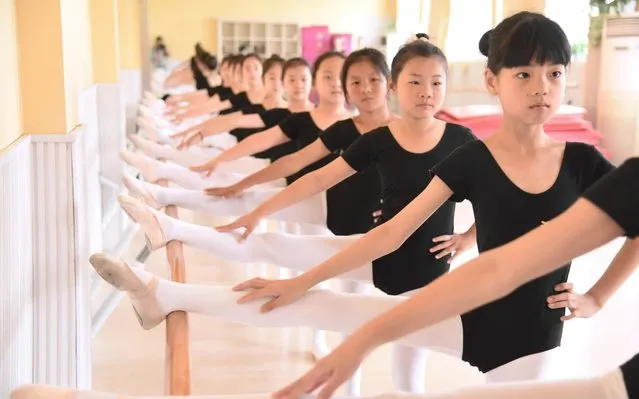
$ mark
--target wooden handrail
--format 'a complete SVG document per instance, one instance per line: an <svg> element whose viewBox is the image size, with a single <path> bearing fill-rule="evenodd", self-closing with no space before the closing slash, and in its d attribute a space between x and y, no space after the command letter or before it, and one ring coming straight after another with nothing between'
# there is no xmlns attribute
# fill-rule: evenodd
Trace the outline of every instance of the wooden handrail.
<svg viewBox="0 0 639 399"><path fill-rule="evenodd" d="M190 340L188 316L186 312L178 311L168 315L166 321L166 346L165 369L165 394L173 396L186 396L191 394L191 373ZM170 268L170 277L173 282L186 283L186 276L182 242L172 241L167 244L167 258ZM165 212L169 217L178 218L177 208L173 206L167 206ZM168 183L161 180L160 185L167 187Z"/></svg>

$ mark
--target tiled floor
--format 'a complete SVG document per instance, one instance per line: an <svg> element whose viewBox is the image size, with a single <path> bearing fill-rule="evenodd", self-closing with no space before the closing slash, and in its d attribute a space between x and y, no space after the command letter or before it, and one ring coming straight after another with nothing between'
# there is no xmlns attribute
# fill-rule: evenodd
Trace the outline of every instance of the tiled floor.
<svg viewBox="0 0 639 399"><path fill-rule="evenodd" d="M192 377L194 394L232 394L269 392L282 387L313 364L309 353L311 333L306 329L271 329L240 326L196 315L190 317L191 325ZM134 394L162 394L164 381L164 324L152 331L144 331L138 325L126 296L95 338L93 348L93 378L95 390ZM592 319L572 321L566 324L563 346L555 361L556 378L587 375L618 364L639 349L635 334L639 325L637 313L639 279L635 274L602 312ZM259 269L249 272L247 267L220 262L208 254L188 247L185 252L189 281L201 284L209 283L232 284L255 275ZM439 391L456 387L483 383L483 376L463 362L434 352L429 359L426 382L429 391ZM586 289L599 277L621 243L617 241L575 261L571 279L580 289ZM364 364L363 395L372 395L391 391L389 347L378 349ZM165 250L154 252L147 264L147 268L157 275L166 276ZM467 226L473 221L470 209L465 203L458 213L458 226ZM180 210L181 218L214 225L213 219ZM131 253L137 252L144 241L138 236L132 246ZM338 334L331 334L329 340L331 347L340 341ZM275 268L269 270L270 276L276 276Z"/></svg>

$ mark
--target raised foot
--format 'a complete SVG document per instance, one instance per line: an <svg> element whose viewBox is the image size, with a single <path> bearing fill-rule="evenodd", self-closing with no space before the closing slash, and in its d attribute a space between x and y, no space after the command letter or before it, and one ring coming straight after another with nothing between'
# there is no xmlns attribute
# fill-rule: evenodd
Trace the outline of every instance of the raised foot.
<svg viewBox="0 0 639 399"><path fill-rule="evenodd" d="M98 253L92 255L89 260L94 269L102 279L120 291L125 291L130 298L139 323L146 330L151 329L162 323L166 315L161 311L156 296L158 281L157 277L153 277L149 283L145 284L130 268L125 262L116 259L105 253Z"/></svg>
<svg viewBox="0 0 639 399"><path fill-rule="evenodd" d="M125 195L118 196L118 200L123 210L134 222L138 223L144 232L147 245L152 250L156 250L165 246L168 241L161 225L155 214L141 201Z"/></svg>

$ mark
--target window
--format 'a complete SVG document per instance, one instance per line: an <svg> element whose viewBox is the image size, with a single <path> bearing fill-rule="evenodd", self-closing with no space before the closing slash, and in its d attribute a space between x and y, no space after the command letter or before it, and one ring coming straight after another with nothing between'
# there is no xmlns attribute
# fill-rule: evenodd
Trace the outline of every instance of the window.
<svg viewBox="0 0 639 399"><path fill-rule="evenodd" d="M420 22L421 6L422 0L399 0L397 3L397 9L396 32L398 33L405 34L408 38L408 35L416 33L420 31Z"/></svg>
<svg viewBox="0 0 639 399"><path fill-rule="evenodd" d="M458 61L466 62L471 61L483 60L484 56L479 52L478 45L479 40L484 33L493 27L493 0L450 0L450 13L445 45L445 52L449 61L457 62Z"/></svg>
<svg viewBox="0 0 639 399"><path fill-rule="evenodd" d="M590 20L590 0L545 0L545 15L559 24L565 32L572 46L573 52L574 59L585 59L588 41L588 35Z"/></svg>

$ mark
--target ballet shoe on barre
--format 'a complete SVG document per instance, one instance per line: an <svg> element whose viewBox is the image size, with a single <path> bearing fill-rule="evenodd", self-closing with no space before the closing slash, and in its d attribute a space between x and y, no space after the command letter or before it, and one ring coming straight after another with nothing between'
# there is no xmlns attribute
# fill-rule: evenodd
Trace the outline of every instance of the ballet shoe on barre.
<svg viewBox="0 0 639 399"><path fill-rule="evenodd" d="M156 159L160 159L156 155L155 146L159 146L155 140L155 142L147 139L138 134L128 134L128 139L132 142L135 147L146 155L150 157Z"/></svg>
<svg viewBox="0 0 639 399"><path fill-rule="evenodd" d="M149 137L153 141L159 144L166 144L175 147L178 145L171 137L176 132L168 126L164 125L159 125L152 120L147 119L143 117L139 117L138 123Z"/></svg>
<svg viewBox="0 0 639 399"><path fill-rule="evenodd" d="M120 155L121 159L128 164L136 168L142 175L146 181L153 183L157 182L159 179L155 172L155 168L153 162L157 162L155 160L142 154L138 154L127 150L121 150Z"/></svg>
<svg viewBox="0 0 639 399"><path fill-rule="evenodd" d="M163 207L157 200L151 191L147 190L144 183L126 173L123 173L123 182L128 191L130 196L134 198L142 200L145 204L154 209L158 210Z"/></svg>
<svg viewBox="0 0 639 399"><path fill-rule="evenodd" d="M153 277L149 283L145 284L130 268L125 262L116 259L105 253L98 253L91 255L89 260L92 266L100 277L120 291L125 291L131 299L132 305L141 326L146 330L150 330L163 322L166 316L160 309L156 296L158 281L157 277Z"/></svg>
<svg viewBox="0 0 639 399"><path fill-rule="evenodd" d="M166 246L168 241L164 232L161 224L156 216L151 209L149 209L145 203L134 198L124 195L118 196L118 200L124 212L135 222L139 224L145 235L147 246L152 250L156 250Z"/></svg>
<svg viewBox="0 0 639 399"><path fill-rule="evenodd" d="M156 128L151 121L146 118L142 116L138 116L137 121L138 124L149 140L158 143L158 137Z"/></svg>

